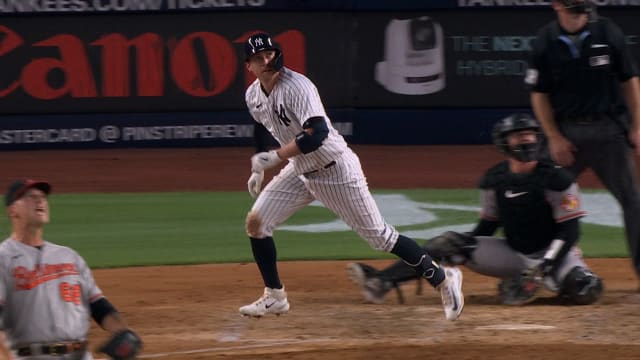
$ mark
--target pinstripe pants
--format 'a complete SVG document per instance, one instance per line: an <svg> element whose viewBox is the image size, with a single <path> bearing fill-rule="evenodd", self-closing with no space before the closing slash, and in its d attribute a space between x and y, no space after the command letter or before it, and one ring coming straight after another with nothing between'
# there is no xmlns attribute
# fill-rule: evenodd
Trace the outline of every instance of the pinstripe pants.
<svg viewBox="0 0 640 360"><path fill-rule="evenodd" d="M307 176L295 174L293 163L289 163L272 180L259 195L251 210L260 220L259 238L271 236L275 228L300 209L317 200L338 216L374 249L390 252L394 246L399 235L395 228L384 220L370 192L357 155L347 148L336 160L336 165L326 169L321 169Z"/></svg>

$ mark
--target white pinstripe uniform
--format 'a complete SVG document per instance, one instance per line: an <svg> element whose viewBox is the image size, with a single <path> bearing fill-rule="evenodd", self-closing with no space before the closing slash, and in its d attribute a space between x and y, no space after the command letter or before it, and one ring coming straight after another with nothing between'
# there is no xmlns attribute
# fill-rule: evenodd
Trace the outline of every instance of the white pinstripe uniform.
<svg viewBox="0 0 640 360"><path fill-rule="evenodd" d="M338 216L374 248L389 252L394 246L398 237L398 231L384 220L370 192L358 157L347 145L344 139L333 127L326 113L315 85L304 75L283 67L276 83L269 95L265 95L257 78L248 88L244 96L250 113L255 120L265 126L281 146L288 144L303 130L303 123L311 117L322 116L326 121L330 133L318 149L307 154L301 154L290 158L288 164L272 180L259 195L252 208L252 212L262 221L256 238L271 236L274 228L288 218L294 213L316 199Z"/></svg>

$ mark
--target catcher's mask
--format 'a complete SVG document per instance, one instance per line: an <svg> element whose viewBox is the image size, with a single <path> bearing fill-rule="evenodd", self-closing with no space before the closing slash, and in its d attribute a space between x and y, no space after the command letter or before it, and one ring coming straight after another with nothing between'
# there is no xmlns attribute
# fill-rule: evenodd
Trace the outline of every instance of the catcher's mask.
<svg viewBox="0 0 640 360"><path fill-rule="evenodd" d="M493 141L499 151L519 161L526 162L537 160L539 155L542 140L539 126L536 120L528 114L524 113L515 113L500 120L494 125L492 133ZM536 141L532 143L521 143L512 147L508 143L507 137L509 134L524 130L532 130L536 132Z"/></svg>
<svg viewBox="0 0 640 360"><path fill-rule="evenodd" d="M248 61L251 56L262 51L271 50L275 51L275 55L273 59L269 64L269 65L273 70L277 71L281 69L283 65L283 58L281 49L273 41L270 35L266 33L257 33L248 37L245 43L245 61Z"/></svg>
<svg viewBox="0 0 640 360"><path fill-rule="evenodd" d="M560 0L560 2L565 8L568 12L576 14L586 14L590 13L593 9L595 5L589 0Z"/></svg>

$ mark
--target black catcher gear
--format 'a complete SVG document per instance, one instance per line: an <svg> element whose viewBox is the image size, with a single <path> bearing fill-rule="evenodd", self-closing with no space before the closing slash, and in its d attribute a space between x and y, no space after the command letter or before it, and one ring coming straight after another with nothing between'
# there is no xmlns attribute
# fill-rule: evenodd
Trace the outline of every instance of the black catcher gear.
<svg viewBox="0 0 640 360"><path fill-rule="evenodd" d="M348 276L360 287L364 298L368 302L379 304L384 303L384 297L391 289L395 289L400 304L404 303L404 296L400 287L401 283L411 280L417 280L416 294L421 294L422 290L422 281L423 277L412 267L399 260L384 270L380 271L369 265L362 263L350 263L347 268Z"/></svg>
<svg viewBox="0 0 640 360"><path fill-rule="evenodd" d="M564 279L561 287L561 291L560 295L568 299L569 301L578 305L588 305L594 303L600 299L603 291L603 285L601 279L590 271L581 267L574 267L567 275Z"/></svg>
<svg viewBox="0 0 640 360"><path fill-rule="evenodd" d="M538 295L538 292L542 285L542 275L538 268L526 269L521 275L512 278L502 279L498 282L498 294L502 304L515 306L528 304L536 299Z"/></svg>
<svg viewBox="0 0 640 360"><path fill-rule="evenodd" d="M540 131L540 127L536 120L531 115L524 113L516 113L503 118L494 125L492 133L493 142L500 152L517 160L525 162L537 160L540 152L542 140ZM508 146L507 136L511 133L525 130L531 130L535 131L537 135L537 139L535 143L525 143L515 146Z"/></svg>
<svg viewBox="0 0 640 360"><path fill-rule="evenodd" d="M477 240L472 236L468 234L451 231L447 231L442 234L426 241L424 248L436 261L448 266L462 265L470 258L477 245Z"/></svg>

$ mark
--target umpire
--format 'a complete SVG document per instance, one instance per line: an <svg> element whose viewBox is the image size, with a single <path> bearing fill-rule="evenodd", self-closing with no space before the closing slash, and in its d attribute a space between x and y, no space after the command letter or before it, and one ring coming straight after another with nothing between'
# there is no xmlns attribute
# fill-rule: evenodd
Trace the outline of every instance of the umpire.
<svg viewBox="0 0 640 360"><path fill-rule="evenodd" d="M550 156L558 164L565 167L577 176L589 166L617 200L623 209L627 241L636 273L640 278L640 222L636 219L640 211L640 194L634 153L640 156L640 90L637 65L625 42L625 36L619 27L607 18L597 17L594 5L588 0L552 0L552 6L558 18L539 30L534 46L530 65L524 81L531 87L530 99L534 113L540 122L548 141Z"/></svg>

